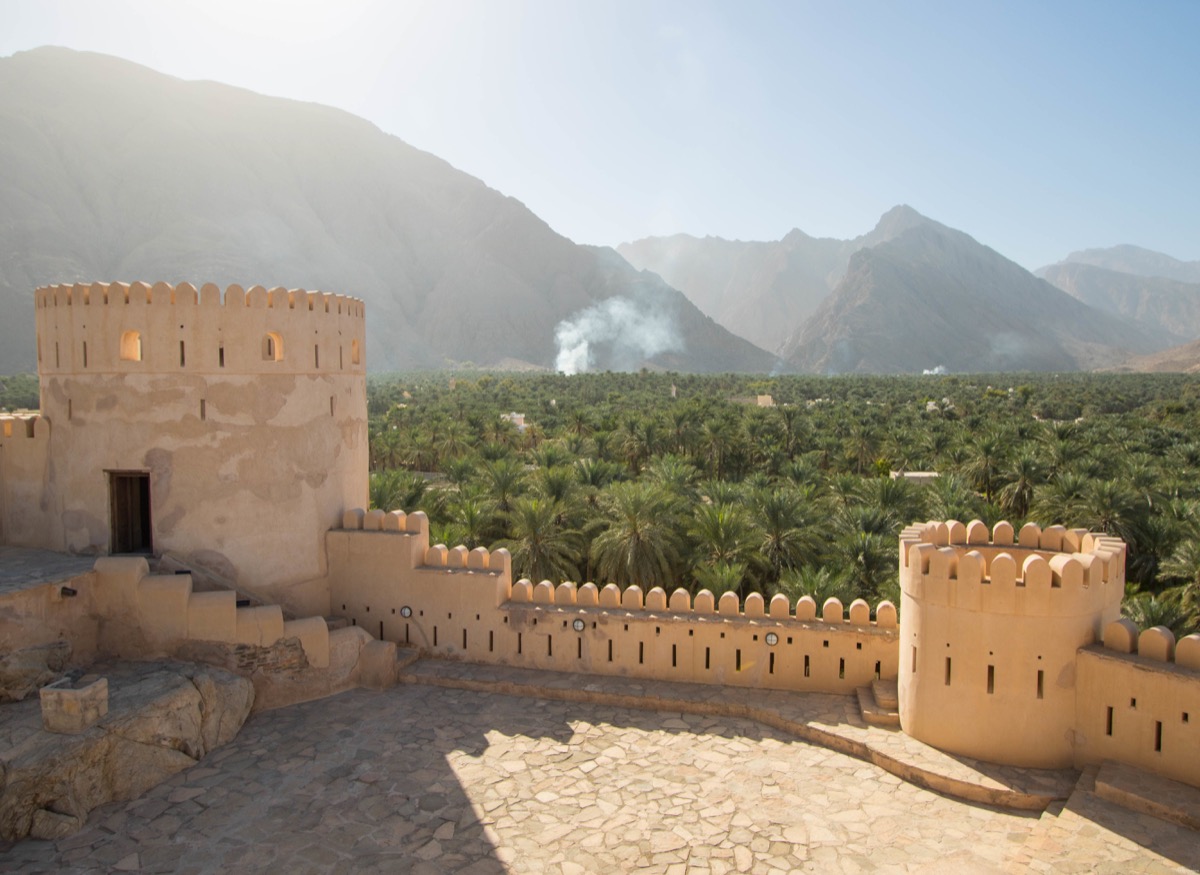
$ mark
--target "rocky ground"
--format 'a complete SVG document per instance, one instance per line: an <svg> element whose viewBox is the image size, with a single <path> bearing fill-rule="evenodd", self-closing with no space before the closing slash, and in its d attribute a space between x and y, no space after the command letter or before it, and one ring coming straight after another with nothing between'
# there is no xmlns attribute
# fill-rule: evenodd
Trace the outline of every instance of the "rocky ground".
<svg viewBox="0 0 1200 875"><path fill-rule="evenodd" d="M437 873L728 872L1179 872L1200 864L1194 832L1135 815L1086 795L1040 817L963 804L913 786L871 765L742 720L624 709L419 686L404 686L381 693L360 691L252 716L236 740L132 802L110 804L94 811L85 829L60 841L28 841L0 849L0 870L30 872L129 871L199 873L240 871Z"/></svg>

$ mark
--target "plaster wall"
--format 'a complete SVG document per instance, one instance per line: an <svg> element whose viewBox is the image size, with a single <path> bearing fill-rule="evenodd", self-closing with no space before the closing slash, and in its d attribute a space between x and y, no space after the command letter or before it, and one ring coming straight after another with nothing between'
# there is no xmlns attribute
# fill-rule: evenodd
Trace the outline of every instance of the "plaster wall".
<svg viewBox="0 0 1200 875"><path fill-rule="evenodd" d="M109 471L148 472L154 552L167 554L296 615L325 614L329 608L323 533L338 523L343 507L365 503L368 465L363 308L355 299L300 290L218 288L135 284L47 287L36 292L42 415L51 425L47 464L37 486L47 498L56 526L38 545L72 552L105 554L110 548Z"/></svg>
<svg viewBox="0 0 1200 875"><path fill-rule="evenodd" d="M1076 768L1113 759L1198 787L1200 782L1200 686L1200 636L1190 636L1179 644L1190 641L1190 665L1179 659L1160 659L1132 653L1119 653L1095 645L1079 651L1076 708Z"/></svg>
<svg viewBox="0 0 1200 875"><path fill-rule="evenodd" d="M50 474L50 422L42 417L0 415L0 543L42 548L50 548L61 543L61 526L58 517L50 511L53 505L48 489Z"/></svg>
<svg viewBox="0 0 1200 875"><path fill-rule="evenodd" d="M1073 765L1076 706L1076 652L1100 639L1104 625L1118 616L1124 589L1124 548L1121 542L1097 536L1077 539L1077 552L1064 552L1061 533L1053 531L1043 544L1027 531L1025 547L1012 543L1011 528L999 530L991 543L968 543L963 525L940 532L934 527L913 527L901 535L901 625L898 682L901 726L913 737L947 751L989 761L1030 767L1059 768Z"/></svg>
<svg viewBox="0 0 1200 875"><path fill-rule="evenodd" d="M375 636L442 657L513 666L672 681L724 684L760 688L848 693L878 677L897 677L895 610L885 602L878 608L883 620L873 623L866 602L855 602L848 622L842 605L831 599L820 619L812 599L802 600L794 614L786 599L775 598L769 607L755 594L740 605L735 594L727 593L719 601L706 591L693 599L682 589L669 596L659 588L644 594L634 586L622 592L613 587L512 583L508 553L428 545L428 527L423 515L349 513L346 521L353 527L327 533L332 610ZM769 645L768 632L779 639Z"/></svg>

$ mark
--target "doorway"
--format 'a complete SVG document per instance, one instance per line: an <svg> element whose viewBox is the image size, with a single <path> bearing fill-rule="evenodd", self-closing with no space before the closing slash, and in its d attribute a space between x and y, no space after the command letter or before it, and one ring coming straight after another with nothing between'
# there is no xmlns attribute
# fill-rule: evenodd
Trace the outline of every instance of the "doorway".
<svg viewBox="0 0 1200 875"><path fill-rule="evenodd" d="M109 471L111 554L134 553L153 553L151 526L150 481L148 472Z"/></svg>

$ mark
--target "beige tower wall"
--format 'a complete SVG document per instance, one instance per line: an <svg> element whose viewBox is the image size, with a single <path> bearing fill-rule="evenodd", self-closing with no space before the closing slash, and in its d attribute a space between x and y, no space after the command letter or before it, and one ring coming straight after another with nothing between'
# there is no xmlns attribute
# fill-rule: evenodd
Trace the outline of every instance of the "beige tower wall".
<svg viewBox="0 0 1200 875"><path fill-rule="evenodd" d="M324 614L329 610L323 533L339 523L344 506L366 503L368 463L363 305L353 298L299 290L227 289L135 284L44 287L36 295L42 415L50 425L48 464L39 476L30 470L55 522L38 545L75 552L108 553L111 540L109 471L148 472L154 553L171 555L297 614Z"/></svg>
<svg viewBox="0 0 1200 875"><path fill-rule="evenodd" d="M1076 709L1076 652L1100 639L1104 625L1118 616L1124 588L1124 545L1118 540L1055 527L1045 531L1027 526L1016 539L1007 523L998 524L991 538L982 523L963 524L952 522L910 528L901 534L901 605L899 672L899 709L902 728L913 737L946 751L994 762L1031 767L1068 767L1073 764Z"/></svg>

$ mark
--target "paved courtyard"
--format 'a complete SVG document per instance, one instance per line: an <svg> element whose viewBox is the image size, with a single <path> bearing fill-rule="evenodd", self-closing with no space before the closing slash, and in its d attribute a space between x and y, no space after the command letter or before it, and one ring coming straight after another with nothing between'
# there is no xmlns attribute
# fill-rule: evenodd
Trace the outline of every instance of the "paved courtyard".
<svg viewBox="0 0 1200 875"><path fill-rule="evenodd" d="M1079 791L1062 813L1016 814L960 803L912 786L871 765L776 733L755 723L726 718L656 713L419 686L404 686L382 693L359 691L253 716L235 741L137 800L98 808L83 831L58 842L24 842L0 851L0 871L52 872L136 871L194 873L280 871L295 875L311 872L471 873L696 872L1178 872L1200 865L1197 834L1119 809Z"/></svg>

